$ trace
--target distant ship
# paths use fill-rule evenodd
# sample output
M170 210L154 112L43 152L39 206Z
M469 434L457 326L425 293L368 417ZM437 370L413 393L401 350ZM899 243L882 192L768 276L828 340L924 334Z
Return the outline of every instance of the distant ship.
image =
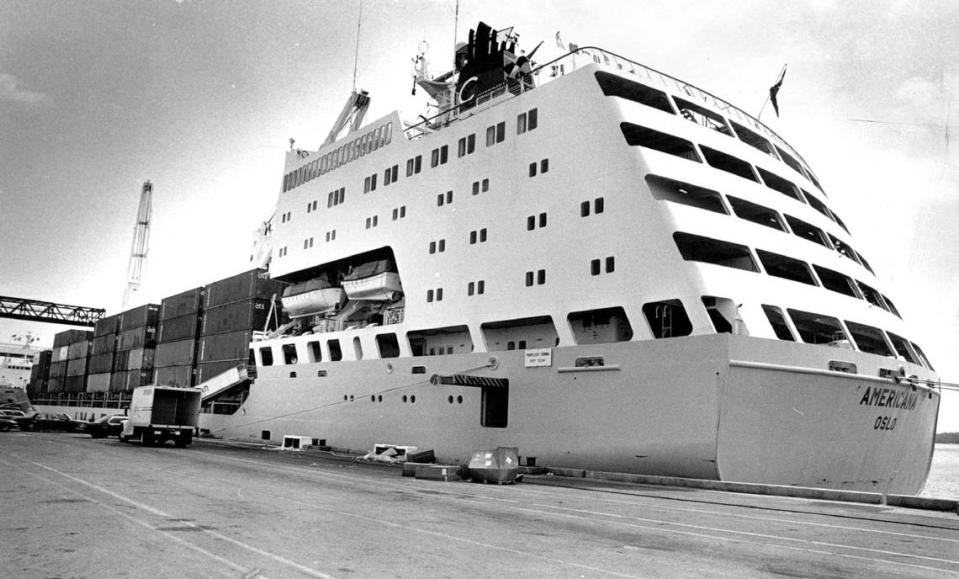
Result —
M435 113L415 124L403 123L398 111L363 125L370 95L354 91L326 143L316 151L289 151L274 221L264 229L271 277L287 285L281 300L290 319L264 339L251 341L249 371L203 384L210 402L228 399L235 403L202 416L201 427L216 437L265 440L301 435L336 448L365 449L382 442L433 450L439 458L464 461L477 449L512 445L528 463L660 475L911 494L921 491L929 469L940 396L938 377L811 168L797 151L756 118L702 89L599 48L579 48L539 66L519 50L514 34L481 23L455 52L455 69L433 78L417 58L416 83L434 99Z

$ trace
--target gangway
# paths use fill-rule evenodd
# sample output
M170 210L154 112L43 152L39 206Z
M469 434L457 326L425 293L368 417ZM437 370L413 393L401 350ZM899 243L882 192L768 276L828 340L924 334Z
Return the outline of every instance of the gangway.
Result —
M201 393L201 404L210 401L211 399L236 386L242 385L245 381L251 381L256 376L245 367L234 367L197 385L196 388L200 389Z

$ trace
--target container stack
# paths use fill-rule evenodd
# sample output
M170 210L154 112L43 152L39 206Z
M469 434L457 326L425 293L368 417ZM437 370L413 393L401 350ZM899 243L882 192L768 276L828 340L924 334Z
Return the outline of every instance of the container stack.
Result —
M246 366L249 360L249 346L254 332L275 329L277 322L282 323L278 296L282 294L283 284L269 278L265 270L256 269L206 285L206 307L202 321L197 366L197 384L205 381L233 367ZM271 305L276 302L275 318L271 319Z
M131 392L134 388L152 383L156 349L160 304L147 304L122 313L118 332L113 374L111 378L110 392Z
M52 350L44 350L38 355L34 364L31 369L31 378L27 389L29 397L34 398L47 392L50 367L52 363Z
M61 348L61 363L62 361L62 349L66 348L66 366L62 392L71 393L86 392L86 381L88 361L91 350L93 331L71 330L66 332L66 342Z
M194 373L198 340L203 311L206 287L198 287L161 300L160 324L155 362L155 383L159 385L167 385L179 387L191 387L194 383Z
M92 351L88 367L87 392L109 392L114 365L121 313L111 316L102 318L96 323L93 334Z

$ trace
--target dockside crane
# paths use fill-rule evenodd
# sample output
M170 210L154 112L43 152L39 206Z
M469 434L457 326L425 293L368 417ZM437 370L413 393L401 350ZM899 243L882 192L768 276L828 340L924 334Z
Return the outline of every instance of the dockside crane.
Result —
M149 229L151 217L152 195L152 183L148 180L143 183L134 231L127 277L127 286L124 293L122 305L122 311L126 310L132 293L139 289L145 268L149 242Z

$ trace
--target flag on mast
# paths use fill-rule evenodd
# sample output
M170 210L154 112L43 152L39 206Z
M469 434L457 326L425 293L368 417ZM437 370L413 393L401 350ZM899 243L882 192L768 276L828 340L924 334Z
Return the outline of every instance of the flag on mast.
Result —
M783 81L786 71L788 65L784 65L782 71L778 80L769 90L769 97L772 104L776 113L777 117L779 117L779 110L777 97Z

